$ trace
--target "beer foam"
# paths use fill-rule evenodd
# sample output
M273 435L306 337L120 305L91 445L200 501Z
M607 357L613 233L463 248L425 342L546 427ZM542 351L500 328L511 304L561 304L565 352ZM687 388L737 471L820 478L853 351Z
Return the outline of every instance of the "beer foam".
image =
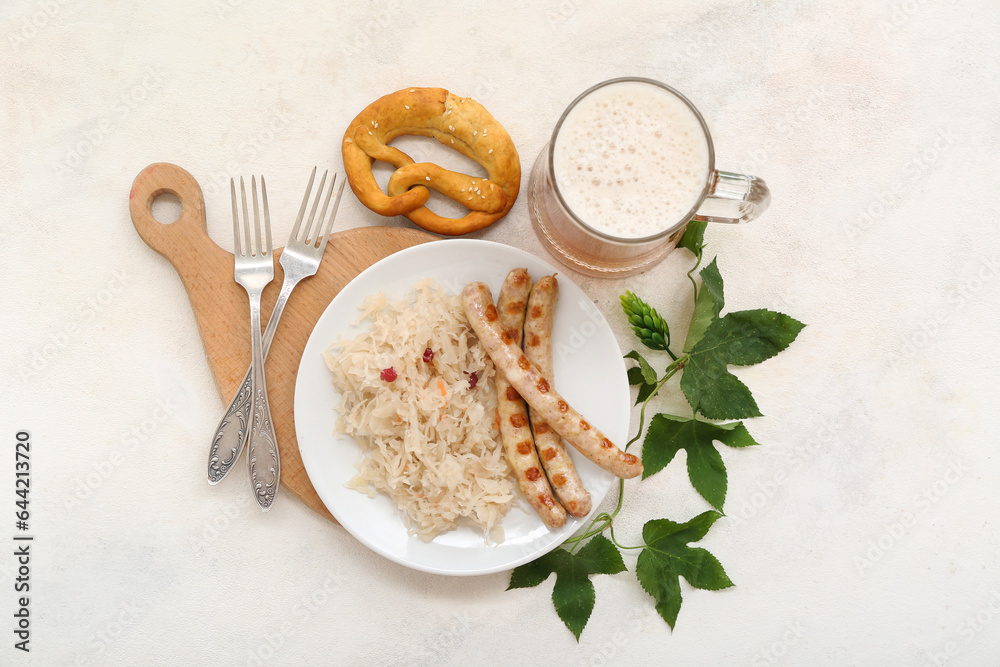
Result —
M708 140L698 118L684 102L667 90L651 84L630 81L609 84L592 92L574 106L563 121L556 138L553 155L554 178L565 202L576 216L598 231L620 238L639 238L654 235L679 224L697 202L708 180L709 158Z

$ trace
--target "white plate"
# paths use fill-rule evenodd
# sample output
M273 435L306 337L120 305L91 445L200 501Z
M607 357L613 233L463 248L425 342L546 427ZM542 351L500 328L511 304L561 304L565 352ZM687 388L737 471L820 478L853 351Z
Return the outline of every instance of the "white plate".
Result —
M503 519L505 542L488 546L479 532L465 526L444 534L427 543L407 534L401 515L387 496L369 497L344 486L356 473L354 466L360 448L352 438L334 433L340 397L321 355L339 337L350 338L371 326L367 320L353 327L359 307L368 296L383 289L390 298L404 297L419 279L429 277L441 284L448 293L459 293L468 282L483 281L497 294L509 270L525 266L534 278L558 272L556 268L526 252L501 244L481 240L453 239L422 244L393 254L363 271L333 299L317 323L304 350L295 387L294 418L299 450L309 477L322 501L347 531L372 550L400 564L427 572L449 575L476 575L508 570L549 552L586 524L589 519L571 519L560 530L548 530L523 499ZM624 360L613 333L591 299L565 275L559 275L560 291L553 332L555 386L568 402L620 446L627 440L630 416L630 393ZM615 478L572 450L573 458L586 488L592 493L594 512L608 491Z

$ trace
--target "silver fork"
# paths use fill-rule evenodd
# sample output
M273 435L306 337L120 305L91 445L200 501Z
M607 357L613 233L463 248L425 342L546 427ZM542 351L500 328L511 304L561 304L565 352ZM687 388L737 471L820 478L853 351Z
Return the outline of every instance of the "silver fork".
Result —
M284 280L277 300L263 335L263 355L265 359L288 297L298 282L316 273L324 254L325 249L336 215L344 186L344 179L340 179L336 197L331 210L329 219L324 223L332 194L338 180L335 176L331 183L317 222L316 214L328 172L323 175L304 230L301 227L312 189L316 172L315 167L311 174L294 227L280 259L284 272ZM216 430L210 449L208 468L208 479L210 484L217 484L223 479L238 459L247 438L251 406L253 370L252 363L239 388L230 403ZM310 234L315 220L316 224L315 232ZM229 454L224 460L221 453Z
M251 237L245 185L241 176L240 185L243 215L242 228L243 236L241 244L241 226L237 209L235 182L231 179L234 228L234 278L247 292L249 298L253 372L251 385L252 407L248 451L251 482L255 497L262 510L269 510L276 495L280 473L279 456L267 396L261 337L261 295L264 289L273 279L273 255L265 184L262 177L262 188L265 234L262 240L256 183L252 177L251 185L253 203L254 233ZM262 463L268 461L262 471Z

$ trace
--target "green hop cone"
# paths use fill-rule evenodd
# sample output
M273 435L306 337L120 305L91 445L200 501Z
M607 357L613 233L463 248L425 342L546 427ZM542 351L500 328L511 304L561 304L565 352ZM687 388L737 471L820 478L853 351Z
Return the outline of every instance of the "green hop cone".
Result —
M620 298L623 310L635 334L640 341L649 348L655 350L666 350L670 342L670 333L666 323L656 310L630 291L626 291Z

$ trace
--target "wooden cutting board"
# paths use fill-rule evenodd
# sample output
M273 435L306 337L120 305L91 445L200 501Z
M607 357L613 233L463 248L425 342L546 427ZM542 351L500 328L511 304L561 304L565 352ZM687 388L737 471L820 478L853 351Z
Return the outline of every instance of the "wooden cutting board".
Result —
M167 163L155 163L142 170L135 179L128 198L133 224L145 243L168 260L177 271L188 294L211 370L224 405L228 404L242 380L250 363L249 306L246 291L234 281L234 256L214 243L207 234L203 195L195 179L181 167ZM316 493L306 473L297 446L293 417L294 385L302 353L312 329L331 300L350 280L374 263L402 249L439 238L425 232L406 228L377 227L354 229L332 234L317 274L300 282L289 299L265 362L270 406L279 445L282 487L325 518L336 522ZM159 195L174 194L183 205L179 219L166 225L156 221L152 214L152 203ZM275 260L274 281L264 290L261 313L266 324L284 278L280 264ZM212 433L206 432L202 449L192 448L204 457L206 470ZM280 257L281 248L275 250L275 258Z

